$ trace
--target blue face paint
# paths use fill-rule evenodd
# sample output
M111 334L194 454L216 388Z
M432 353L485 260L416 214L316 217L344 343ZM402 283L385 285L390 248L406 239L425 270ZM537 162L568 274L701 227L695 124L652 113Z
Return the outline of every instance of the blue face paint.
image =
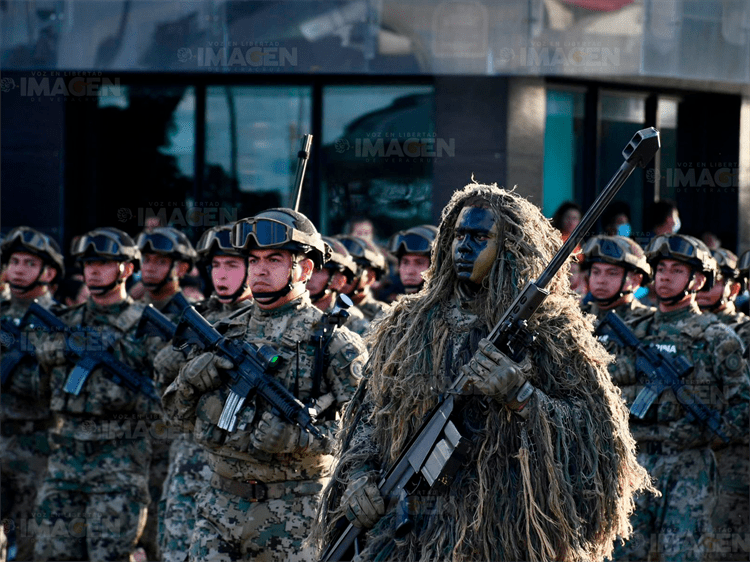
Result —
M477 207L465 207L460 213L456 223L452 252L454 260L454 269L460 281L468 281L479 286L485 277L489 274L498 252L498 240L497 229L494 216L489 209Z

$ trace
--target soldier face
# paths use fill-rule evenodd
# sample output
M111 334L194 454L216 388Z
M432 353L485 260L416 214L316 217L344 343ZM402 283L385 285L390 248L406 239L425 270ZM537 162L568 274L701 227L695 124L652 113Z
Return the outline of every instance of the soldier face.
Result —
M211 277L214 291L219 298L228 298L235 294L240 288L245 279L246 273L245 260L240 257L223 255L225 256L213 256L211 266Z
M625 269L619 266L603 263L592 263L589 277L589 290L595 298L602 299L607 299L612 298L620 290L625 273Z
M696 301L701 308L708 308L718 303L723 298L728 298L730 294L730 284L724 279L718 276L712 288L706 291L699 291L696 295Z
M83 267L85 284L93 293L98 288L104 287L113 283L120 277L127 278L132 274L133 268L133 263L124 263L116 261L92 260L84 262Z
M248 258L248 282L259 307L264 308L268 302L268 308L276 308L296 298L306 290L306 283L309 279L313 270L313 261L307 258L295 258L290 251L274 249L252 249ZM262 297L257 293L269 293L282 290L290 281L294 284L294 289L274 302Z
M428 256L416 254L407 254L402 255L399 261L399 276L405 288L407 293L414 292L420 286L423 281L421 273L429 268L430 264L430 259Z
M43 260L37 256L26 252L14 252L10 257L5 274L11 286L11 292L16 295L25 293L24 288L29 287L38 277L40 282L45 283L51 282L56 273L54 269L49 267L45 269ZM44 287L37 288L44 292Z
M668 299L674 297L687 288L698 290L705 283L705 277L699 273L695 273L695 279L690 283L690 287L687 287L690 279L692 270L690 266L682 262L671 259L660 259L657 264L654 277L654 286L657 297L664 299Z
M488 275L497 256L500 241L496 222L492 212L488 209L477 207L465 207L460 213L456 221L454 238L452 246L452 253L454 260L454 269L460 281L467 281L477 285Z
M144 285L156 285L166 278L170 273L173 264L172 259L167 256L151 253L142 254L141 274Z

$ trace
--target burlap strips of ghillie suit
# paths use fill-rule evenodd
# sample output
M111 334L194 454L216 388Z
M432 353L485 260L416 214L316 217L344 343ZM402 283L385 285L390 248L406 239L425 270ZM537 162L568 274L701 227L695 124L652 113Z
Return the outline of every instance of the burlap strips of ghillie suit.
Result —
M547 288L552 292L528 326L538 336L529 353L534 367L530 381L538 390L526 420L488 398L484 427L454 485L455 492L442 497L419 533L395 542L390 512L368 533L365 560L475 560L584 561L599 560L611 552L616 536L629 537L634 493L651 487L647 473L636 461L635 444L628 427L628 412L605 367L611 358L593 336L591 321L584 317L571 291L566 266ZM401 298L369 337L372 351L363 386L347 412L340 437L337 460L331 484L326 488L313 540L324 546L333 534L331 523L341 515L340 496L349 480L365 471L390 467L450 381L446 380L442 360L450 340L449 303L454 302L457 280L451 261L455 222L465 202L481 197L504 226L504 244L471 309L490 330L528 280L537 278L563 241L537 207L515 193L494 186L472 183L454 194L443 213L425 287L417 294Z

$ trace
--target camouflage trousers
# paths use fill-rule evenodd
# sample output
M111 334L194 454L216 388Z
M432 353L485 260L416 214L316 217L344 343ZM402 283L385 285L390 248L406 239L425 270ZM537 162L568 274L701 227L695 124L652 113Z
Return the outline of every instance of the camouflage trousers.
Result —
M28 532L28 524L33 518L39 484L44 476L50 451L47 436L47 429L34 431L34 421L22 422L4 421L3 426L3 435L0 439L0 449L2 456L0 463L0 471L2 482L2 519L6 534L9 539L16 560L32 560L34 549L34 535Z
M750 451L747 445L734 445L715 451L718 469L718 500L713 519L715 534L709 559L724 562L750 560Z
M634 530L631 538L624 546L618 542L612 559L618 562L635 562L656 560L666 562L696 562L706 560L714 535L712 517L716 504L716 461L711 449L690 449L660 454L643 452L638 455L638 460L648 471L662 496L656 497L647 493L636 497L636 509L630 520Z
M161 533L160 529L162 525L158 509L163 487L169 468L169 454L171 442L168 438L168 430L153 434L157 436L151 440L152 454L149 472L149 479L148 484L151 501L148 507L148 514L144 531L139 541L144 547L148 560L162 560L159 546ZM156 428L167 427L163 424Z
M162 562L186 562L190 548L190 541L196 518L196 496L209 486L211 472L204 449L194 441L192 434L181 434L172 443L170 450L169 471L165 480L159 507L159 517L160 525L159 542Z
M70 438L61 439L53 435L51 439L52 453L49 460L47 473L37 498L35 560L86 560L99 561L111 560L130 561L145 524L149 499L147 483L151 447L145 439L125 439L113 441L81 441Z
M233 562L239 560L251 560L259 562L308 562L315 559L315 549L302 544L308 536L316 511L319 491L323 488L322 483L317 483L302 492L298 486L289 486L289 492L277 499L262 501L250 501L211 486L205 489L197 498L198 507L195 529L193 533L189 561L194 562L202 561L219 562Z

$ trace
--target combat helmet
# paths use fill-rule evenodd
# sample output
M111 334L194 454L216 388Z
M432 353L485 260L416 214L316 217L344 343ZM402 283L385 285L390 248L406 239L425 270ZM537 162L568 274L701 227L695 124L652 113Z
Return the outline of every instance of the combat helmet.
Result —
M78 261L88 261L95 260L129 262L133 262L138 267L140 260L140 251L132 238L126 233L114 227L100 227L75 238L71 244L71 256Z
M19 226L11 230L5 237L0 245L0 266L6 265L14 252L26 252L41 258L45 264L56 270L56 282L62 279L65 273L64 260L60 247L56 241L47 235L27 226Z
M319 233L311 221L303 214L288 208L274 208L260 213L252 217L239 220L233 226L231 237L231 243L235 249L247 251L253 249L283 249L302 254L311 259L317 267L322 267L328 258L328 252Z
M689 278L681 292L669 298L658 298L661 303L672 305L680 301L687 295L696 291L688 289L697 271L705 274L706 282L702 289L709 290L713 286L718 266L709 249L703 242L693 236L678 234L666 234L658 236L652 240L646 251L647 259L655 272L659 261L663 259L672 259L689 265L691 269Z
M13 253L18 252L25 252L33 255L41 259L44 266L49 266L57 272L53 281L58 284L64 275L64 259L59 246L54 239L30 227L21 226L12 229L0 244L0 269L8 263ZM45 267L42 267L35 280L25 286L19 286L9 281L10 287L22 293L27 294L38 286L49 284L40 280Z
M438 228L432 225L419 225L396 233L391 239L387 250L399 260L405 254L413 254L430 256L433 244L437 236Z
M377 280L386 270L386 262L385 258L374 243L366 239L351 235L339 235L335 237L342 242L352 257L354 261L361 269L370 268L375 271Z
M148 253L158 254L169 257L175 260L187 262L192 267L199 256L187 236L184 233L173 227L166 226L164 227L157 227L150 230L141 232L136 239L136 243L142 255Z
M622 267L628 270L643 274L642 286L648 284L651 276L652 270L647 260L645 252L636 242L626 237L615 235L598 235L593 237L585 243L582 249L584 256L584 261L581 265L581 269L590 269L593 263L605 263Z
M209 261L213 256L220 255L225 255L245 258L246 255L232 245L231 238L233 224L225 224L212 227L204 232L196 245L196 250L199 257L202 261Z
M330 259L324 265L324 267L332 270L341 272L350 280L357 274L357 265L344 244L339 240L335 238L327 236L322 236L323 242L329 246L330 250Z

